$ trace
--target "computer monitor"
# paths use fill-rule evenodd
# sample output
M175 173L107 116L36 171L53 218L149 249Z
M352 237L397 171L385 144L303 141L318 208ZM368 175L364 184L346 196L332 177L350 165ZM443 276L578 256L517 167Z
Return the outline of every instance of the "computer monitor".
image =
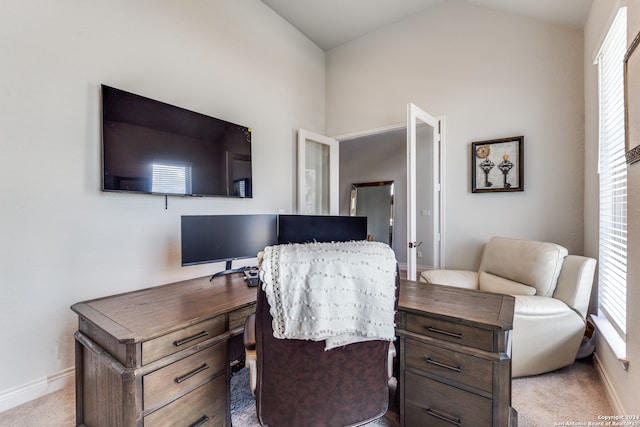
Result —
M226 269L216 275L245 271L245 267L232 269L232 261L240 259L254 258L267 246L277 244L277 215L215 215L181 216L181 228L182 266L219 262L226 262Z
M359 216L333 216L311 215L279 215L278 234L278 244L295 243L322 242L343 241L366 240L367 236L367 217Z

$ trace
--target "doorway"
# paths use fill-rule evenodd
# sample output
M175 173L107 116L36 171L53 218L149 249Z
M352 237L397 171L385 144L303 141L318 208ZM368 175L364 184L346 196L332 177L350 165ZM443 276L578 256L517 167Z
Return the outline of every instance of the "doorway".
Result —
M339 203L341 215L349 215L352 185L360 183L394 181L394 206L392 236L392 246L402 270L408 270L408 211L407 184L408 180L407 137L407 126L403 124L382 129L360 132L337 138L339 142ZM444 210L442 202L439 206L433 206L433 193L436 183L441 191L443 170L442 165L442 139L439 143L439 154L435 160L440 165L436 171L426 166L433 163L434 141L427 139L429 132L425 132L424 126L418 126L417 150L416 199L414 210L416 221L416 241L424 242L415 249L416 255L416 270L419 271L442 267L442 221ZM432 231L434 217L438 218L437 224L439 231L435 238ZM438 118L441 136L444 118ZM439 265L434 265L433 259L439 260Z

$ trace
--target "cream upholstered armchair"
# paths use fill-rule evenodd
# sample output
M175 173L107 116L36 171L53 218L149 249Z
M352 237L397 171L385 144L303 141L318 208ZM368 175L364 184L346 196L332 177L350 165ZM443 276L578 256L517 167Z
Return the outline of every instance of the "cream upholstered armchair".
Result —
M595 259L569 254L566 248L553 243L493 237L485 246L478 272L459 270L433 270L421 272L419 280L426 282L514 295L516 299L512 337L512 377L518 377L538 374L561 368L574 362L584 335L586 318L591 292L596 263Z

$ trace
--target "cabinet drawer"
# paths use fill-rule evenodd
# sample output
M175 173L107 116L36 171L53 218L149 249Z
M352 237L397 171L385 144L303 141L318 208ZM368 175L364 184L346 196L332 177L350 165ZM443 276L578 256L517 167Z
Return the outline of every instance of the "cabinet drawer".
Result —
M194 325L142 343L142 364L144 365L181 350L197 343L211 338L225 332L225 316L221 315Z
M411 339L406 339L406 365L412 367L471 386L490 393L492 392L493 369L493 362L491 361L449 350Z
M411 372L405 372L405 426L409 427L413 426L448 427L456 426L465 427L492 426L492 404L491 400L437 381L426 378Z
M492 331L436 319L409 314L407 314L406 321L406 329L409 331L448 341L453 342L487 351L494 351L493 346L493 335Z
M233 311L229 313L229 330L232 330L238 327L244 326L245 321L247 317L251 314L255 313L256 306L253 304L249 306L238 310Z
M222 342L162 368L144 376L142 380L143 386L143 406L145 410L151 409L160 404L169 400L173 397L182 393L189 388L196 386L209 380L219 372L227 369L226 358L226 342Z
M227 426L227 395L226 376L221 376L196 389L179 399L144 417L144 427L181 426L201 426L206 427L223 426Z

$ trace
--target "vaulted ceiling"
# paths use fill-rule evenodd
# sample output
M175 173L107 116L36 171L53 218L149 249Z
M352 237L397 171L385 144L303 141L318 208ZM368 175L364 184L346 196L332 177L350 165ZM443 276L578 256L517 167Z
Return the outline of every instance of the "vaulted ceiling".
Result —
M429 8L441 2L455 0L261 0L269 7L286 20L322 49L327 50L337 46ZM582 28L587 18L592 0L456 0L514 13L549 22L576 28Z

